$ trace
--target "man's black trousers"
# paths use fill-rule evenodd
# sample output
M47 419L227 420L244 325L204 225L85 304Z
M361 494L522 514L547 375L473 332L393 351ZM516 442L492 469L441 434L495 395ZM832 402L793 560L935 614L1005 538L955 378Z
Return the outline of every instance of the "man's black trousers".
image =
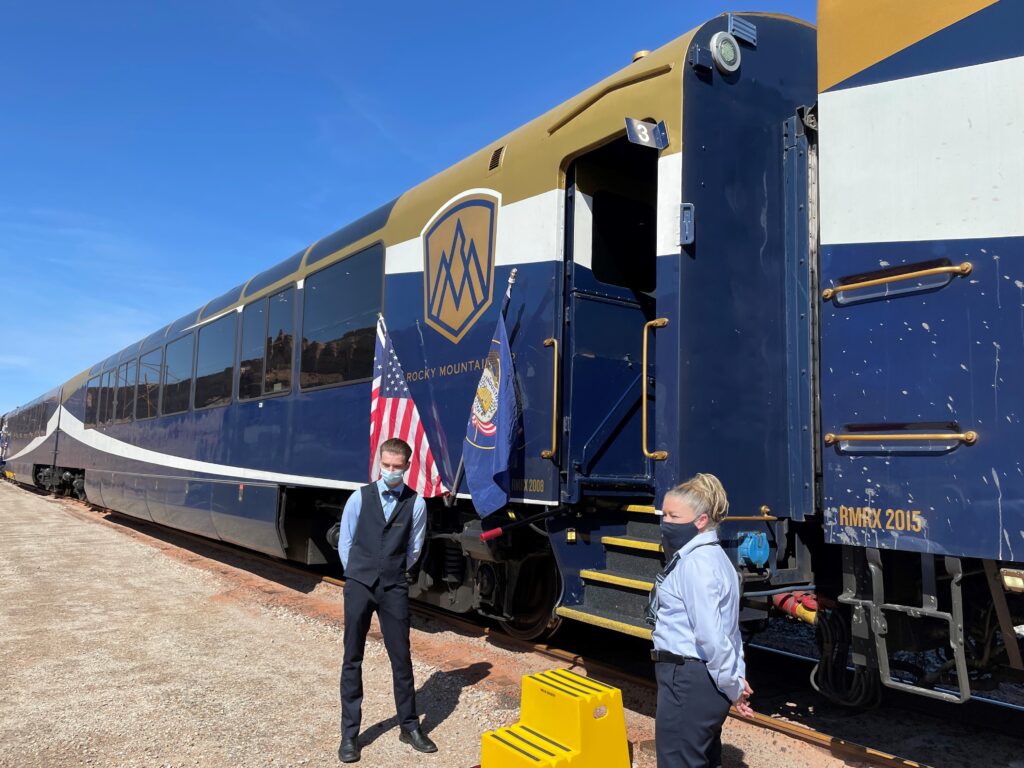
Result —
M718 768L721 764L721 731L730 707L727 697L719 691L710 676L705 664L699 661L688 661L683 664L657 662L655 668L658 687L656 718L656 747L658 768Z
M373 613L377 612L381 630L392 668L394 694L399 724L403 730L412 731L420 726L416 712L414 680L409 641L409 624L408 587L404 584L382 587L379 582L371 588L349 578L344 585L344 657L340 684L342 706L341 729L343 738L356 738L360 729L363 697L362 666L366 638Z

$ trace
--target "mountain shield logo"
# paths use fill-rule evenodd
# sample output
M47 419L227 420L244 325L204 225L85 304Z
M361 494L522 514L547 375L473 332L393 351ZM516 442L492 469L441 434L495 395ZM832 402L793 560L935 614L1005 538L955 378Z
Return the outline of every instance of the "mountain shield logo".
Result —
M475 190L455 198L438 211L422 232L424 255L424 317L426 324L456 345L489 307L493 297L494 260L497 215L500 199L495 192Z

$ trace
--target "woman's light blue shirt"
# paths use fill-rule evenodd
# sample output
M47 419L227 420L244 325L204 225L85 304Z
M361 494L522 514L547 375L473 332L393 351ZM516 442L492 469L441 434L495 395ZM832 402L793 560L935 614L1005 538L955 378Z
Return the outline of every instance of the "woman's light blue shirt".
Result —
M680 560L659 588L659 608L653 638L655 649L705 661L709 672L718 689L734 703L741 697L746 672L739 626L739 585L736 570L721 547L714 544L718 541L717 530L701 532L680 550Z

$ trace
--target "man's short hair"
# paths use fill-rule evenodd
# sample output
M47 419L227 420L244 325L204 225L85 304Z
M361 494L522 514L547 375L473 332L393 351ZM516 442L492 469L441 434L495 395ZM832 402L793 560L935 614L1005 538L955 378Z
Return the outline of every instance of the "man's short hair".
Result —
M409 444L398 438L392 438L383 442L380 447L380 456L385 452L402 455L404 460L403 463L407 463L411 460L412 450Z

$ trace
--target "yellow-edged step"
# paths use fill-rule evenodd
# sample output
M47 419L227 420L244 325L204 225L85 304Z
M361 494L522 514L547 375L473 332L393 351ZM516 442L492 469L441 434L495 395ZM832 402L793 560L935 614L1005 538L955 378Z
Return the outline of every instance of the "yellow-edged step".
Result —
M654 552L662 552L663 548L660 542L628 536L602 536L600 540L603 545Z
M648 640L652 638L652 629L631 624L614 619L594 614L571 607L559 606L556 610L557 615L574 620Z
M634 513L656 515L660 515L654 506L644 505L628 505L624 507L624 511L628 513Z
M608 572L588 569L582 569L580 572L580 578L587 581L598 582L615 585L646 592L650 592L653 587L653 582L635 579Z
M553 670L523 676L520 721L509 727L487 732L483 736L481 748L481 768L517 768L521 766L556 766L568 768L629 768L630 764L621 693L619 689L566 670Z

